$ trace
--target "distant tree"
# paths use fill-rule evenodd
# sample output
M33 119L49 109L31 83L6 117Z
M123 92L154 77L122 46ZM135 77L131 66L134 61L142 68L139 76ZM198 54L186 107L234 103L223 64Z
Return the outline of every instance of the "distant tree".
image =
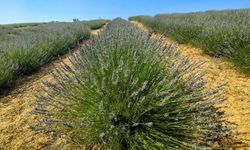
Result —
M78 22L80 20L76 18L75 19L74 17L73 22Z

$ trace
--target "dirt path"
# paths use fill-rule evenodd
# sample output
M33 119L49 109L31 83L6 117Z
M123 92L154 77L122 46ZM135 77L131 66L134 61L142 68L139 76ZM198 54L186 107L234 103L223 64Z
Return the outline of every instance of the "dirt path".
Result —
M15 89L8 95L0 99L0 150L19 150L21 149L26 150L30 150L41 149L45 146L45 144L48 139L48 135L40 133L37 133L29 127L36 124L38 119L37 116L30 114L34 108L35 100L36 99L35 95L41 94L43 87L42 81L51 81L52 79L51 72L53 72L54 68L60 64L60 60L56 60L44 67L38 72L28 77L25 77L25 84L20 86ZM66 55L62 57L65 63L69 63L68 58L70 54L66 54ZM91 31L92 35L96 35L100 30ZM80 48L84 42L79 47L74 50L76 50Z
M226 82L228 82L225 92L227 99L223 105L225 106L224 110L227 115L227 119L232 122L236 123L238 126L238 131L246 133L239 138L247 139L244 141L250 145L250 130L250 76L247 76L238 72L236 68L233 64L217 58L213 58L203 53L201 49L194 47L190 45L178 44L174 42L168 38L164 38L166 43L175 43L175 47L179 50L182 56L187 56L193 60L204 61L207 63L200 69L208 71L206 80L210 82L210 86L217 85ZM147 32L148 31L140 22L130 21L134 24L138 26Z

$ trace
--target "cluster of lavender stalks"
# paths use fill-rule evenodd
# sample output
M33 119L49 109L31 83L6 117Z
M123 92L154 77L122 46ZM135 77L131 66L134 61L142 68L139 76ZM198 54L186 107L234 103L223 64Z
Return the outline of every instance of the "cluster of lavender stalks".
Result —
M70 59L71 65L62 62L60 67L56 69L53 82L45 82L46 88L45 87L46 94L38 96L37 102L36 113L42 116L41 122L35 129L38 131L43 131L50 132L54 141L63 136L67 142L60 145L62 147L70 145L76 149L81 147L90 148L94 145L102 149L128 149L163 150L167 149L176 150L185 149L189 150L198 149L225 149L232 148L236 146L233 141L233 133L228 123L223 120L223 112L214 106L223 101L222 93L223 85L205 91L206 82L203 79L205 73L196 70L204 63L198 62L193 62L186 58L180 58L178 51L174 49L172 45L164 45L161 37L152 37L135 26L122 19L118 18L109 23L101 33L96 37L91 38L89 42L81 49L79 53L74 53Z

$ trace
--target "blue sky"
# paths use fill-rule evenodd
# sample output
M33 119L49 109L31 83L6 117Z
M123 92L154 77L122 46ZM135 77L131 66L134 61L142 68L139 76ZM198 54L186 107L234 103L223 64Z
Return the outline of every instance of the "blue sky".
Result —
M130 16L139 15L154 15L160 13L190 12L198 11L211 10L231 9L246 8L250 8L250 0L0 0L0 24L16 23L25 22L43 22L55 20L56 21L72 21L73 18L78 18L81 20L86 20L100 18L112 19L116 17L121 17L126 19Z

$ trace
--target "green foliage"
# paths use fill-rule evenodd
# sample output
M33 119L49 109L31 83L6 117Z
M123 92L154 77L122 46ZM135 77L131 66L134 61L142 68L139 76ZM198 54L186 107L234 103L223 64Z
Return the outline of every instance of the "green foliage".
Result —
M250 41L250 19L250 9L244 9L240 10L213 11L193 13L183 14L157 15L154 17L145 16L141 16L131 17L130 20L136 20L144 24L153 31L156 32L162 33L166 35L180 43L190 43L203 49L205 53L215 56L223 57L233 61L240 67L240 69L246 73L250 73L250 64L248 59L242 59L243 57L250 58L250 51L249 47Z
M94 37L76 54L71 58L72 65L68 65L63 62L54 75L55 82L45 82L47 94L38 96L36 111L39 115L45 115L40 126L35 129L40 130L50 131L54 133L54 137L64 137L77 148L82 145L89 146L97 145L102 149L112 149L116 150L131 149L159 150L171 149L175 150L184 149L210 149L214 148L223 149L232 148L231 137L231 132L228 126L223 126L223 113L214 106L224 99L220 97L222 85L210 90L204 90L206 83L203 79L204 73L194 71L203 63L197 62L191 62L188 58L179 59L179 53L172 48L172 45L164 46L160 38L153 38L135 26L121 19L116 19L106 26L105 30L96 37ZM61 145L61 149L65 145ZM227 140L227 143L222 140Z
M23 23L19 24L14 24L4 25L0 25L0 38L1 42L7 40L15 38L17 36L24 34L26 32L30 32L34 30L35 29L37 29L37 26L41 26L45 24L48 24L46 23Z
M11 35L10 38L5 38L5 40L2 40L0 44L0 58L1 56L0 65L0 91L2 91L5 87L10 85L12 81L18 77L19 75L32 73L34 71L44 64L48 62L51 58L66 52L68 48L74 47L78 42L80 40L88 39L90 36L90 30L85 24L81 23L58 23L54 24L50 24L32 25L33 26L23 30L17 30L15 33L14 30L15 26L10 28L9 29L9 25L3 27L8 28L7 32L2 31L2 35L5 36Z
M109 20L99 19L96 20L84 21L82 21L82 22L89 26L92 30L94 30L102 28L105 24L109 22Z

